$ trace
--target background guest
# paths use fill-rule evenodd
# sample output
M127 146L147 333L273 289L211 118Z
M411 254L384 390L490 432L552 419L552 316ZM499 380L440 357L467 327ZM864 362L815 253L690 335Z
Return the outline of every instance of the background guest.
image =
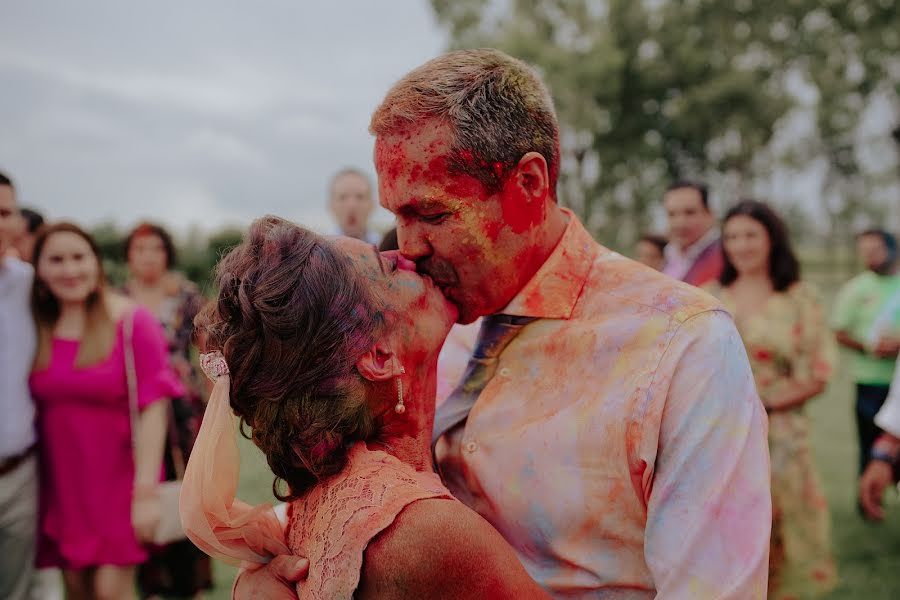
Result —
M769 598L781 599L814 597L830 591L837 583L836 567L831 555L829 514L810 446L809 434L810 424L805 409L806 403L823 392L834 368L836 348L823 316L823 308L813 290L800 280L799 264L792 249L785 224L773 210L763 203L749 200L740 203L727 213L723 226L724 268L718 282L708 286L732 314L747 349L759 393L769 415L769 445L771 461L773 520L770 559Z
M888 486L897 481L897 469L900 464L900 361L898 363L888 397L876 416L875 423L884 431L874 443L870 456L870 460L860 480L859 489L860 504L866 516L874 520L883 520L885 513L882 504L884 493Z
M716 227L715 217L709 206L708 189L704 183L687 181L676 181L669 186L663 197L663 204L667 215L669 232L669 243L665 249L665 265L662 272L698 287L717 278L721 272L723 266L719 231Z
M164 334L151 313L108 291L98 249L92 238L75 225L63 223L44 228L35 245L36 276L32 292L32 311L38 326L38 349L29 383L37 405L41 463L41 497L37 565L62 567L68 599L134 599L134 568L148 557L139 540L150 539L160 515L156 497L166 426L166 403L161 400L184 393L168 364ZM135 430L131 431L125 357L125 328L130 326L137 384L137 404L140 410Z
M22 223L22 230L14 243L21 259L28 262L32 262L33 256L34 246L39 230L44 225L44 218L40 213L28 208L22 208L20 212Z
M168 431L164 457L167 480L181 479L185 466L198 431L204 408L204 385L192 353L193 320L205 302L198 287L173 270L176 260L175 246L170 235L163 227L150 223L141 223L129 233L125 242L125 253L130 277L124 288L125 294L152 312L164 328L171 365L180 378L185 394L172 398L168 421ZM138 571L139 586L144 594L163 594L169 596L189 597L211 587L211 563L209 557L186 539L155 550Z
M361 170L354 168L345 168L340 171L332 178L329 190L329 208L336 224L335 234L356 238L374 244L378 244L380 239L379 235L369 229L369 221L375 206L373 198L373 188L370 178Z
M665 251L668 241L664 236L658 234L646 233L640 237L636 245L635 254L636 260L659 271L663 269L665 262Z
M28 387L28 375L36 346L36 334L29 306L29 298L33 275L32 266L7 254L20 225L14 185L10 178L0 172L0 386L0 495L0 599L19 600L27 598L34 571L38 491L37 462L34 451L37 439L34 425L35 409Z
M873 442L880 432L874 420L888 394L900 344L900 339L887 335L872 335L876 324L886 333L900 331L900 314L884 320L885 308L900 291L900 278L897 274L897 245L895 237L884 230L872 229L861 233L857 239L857 250L867 270L846 283L839 292L833 312L831 324L841 345L854 352L851 367L857 390L856 406L857 432L859 451L859 473L863 472L868 462Z

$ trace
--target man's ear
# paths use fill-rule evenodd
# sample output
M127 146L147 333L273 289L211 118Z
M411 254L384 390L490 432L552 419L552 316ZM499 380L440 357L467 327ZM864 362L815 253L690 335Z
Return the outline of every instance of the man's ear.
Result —
M517 165L515 174L517 182L526 193L528 202L534 199L542 199L546 197L550 190L548 166L544 156L537 152L528 152L522 157Z
M390 380L400 375L401 366L394 353L380 343L376 343L361 356L356 363L356 367L359 373L366 379L374 382Z

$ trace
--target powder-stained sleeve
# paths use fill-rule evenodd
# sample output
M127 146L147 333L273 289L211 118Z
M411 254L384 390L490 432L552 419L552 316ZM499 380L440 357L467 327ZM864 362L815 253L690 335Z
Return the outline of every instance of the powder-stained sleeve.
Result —
M661 416L658 429L651 427L645 432L646 463L655 467L648 489L645 557L660 599L702 598L712 600L765 598L767 585L771 507L766 416L756 390L744 347L730 317L723 311L706 311L685 321L677 331L657 370L651 393Z

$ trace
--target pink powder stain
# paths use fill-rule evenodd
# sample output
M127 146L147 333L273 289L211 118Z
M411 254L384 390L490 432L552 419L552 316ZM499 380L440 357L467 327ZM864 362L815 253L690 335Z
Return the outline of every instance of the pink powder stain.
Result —
M539 289L535 289L526 302L526 309L536 314L543 314L545 311L545 306L546 302L543 295Z

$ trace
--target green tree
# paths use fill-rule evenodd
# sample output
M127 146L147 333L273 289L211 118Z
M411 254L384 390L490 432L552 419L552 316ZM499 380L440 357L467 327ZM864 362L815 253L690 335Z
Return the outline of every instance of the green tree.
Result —
M635 233L647 225L650 209L658 203L664 185L674 177L712 177L730 201L737 195L751 192L754 182L767 178L785 158L776 154L770 144L775 131L800 103L788 90L792 77L816 88L820 100L814 107L820 131L806 156L794 157L804 164L825 155L833 172L829 185L852 188L860 173L853 151L847 152L847 132L857 131L861 103L895 85L883 83L897 74L897 3L883 0L643 0L513 0L502 5L488 0L431 0L439 22L449 31L453 47L495 46L538 66L554 94L561 123L564 158L561 196L605 242L620 245L633 240ZM833 223L861 208L844 194Z
M123 285L127 277L127 270L125 265L124 244L126 234L112 221L105 221L90 229L88 233L92 236L99 250L107 278L111 284L117 287Z
M189 279L198 283L204 291L209 291L215 265L227 251L241 243L243 236L243 231L237 228L227 228L213 233L207 237L198 231L194 231L189 234L186 241L179 249L179 267Z

